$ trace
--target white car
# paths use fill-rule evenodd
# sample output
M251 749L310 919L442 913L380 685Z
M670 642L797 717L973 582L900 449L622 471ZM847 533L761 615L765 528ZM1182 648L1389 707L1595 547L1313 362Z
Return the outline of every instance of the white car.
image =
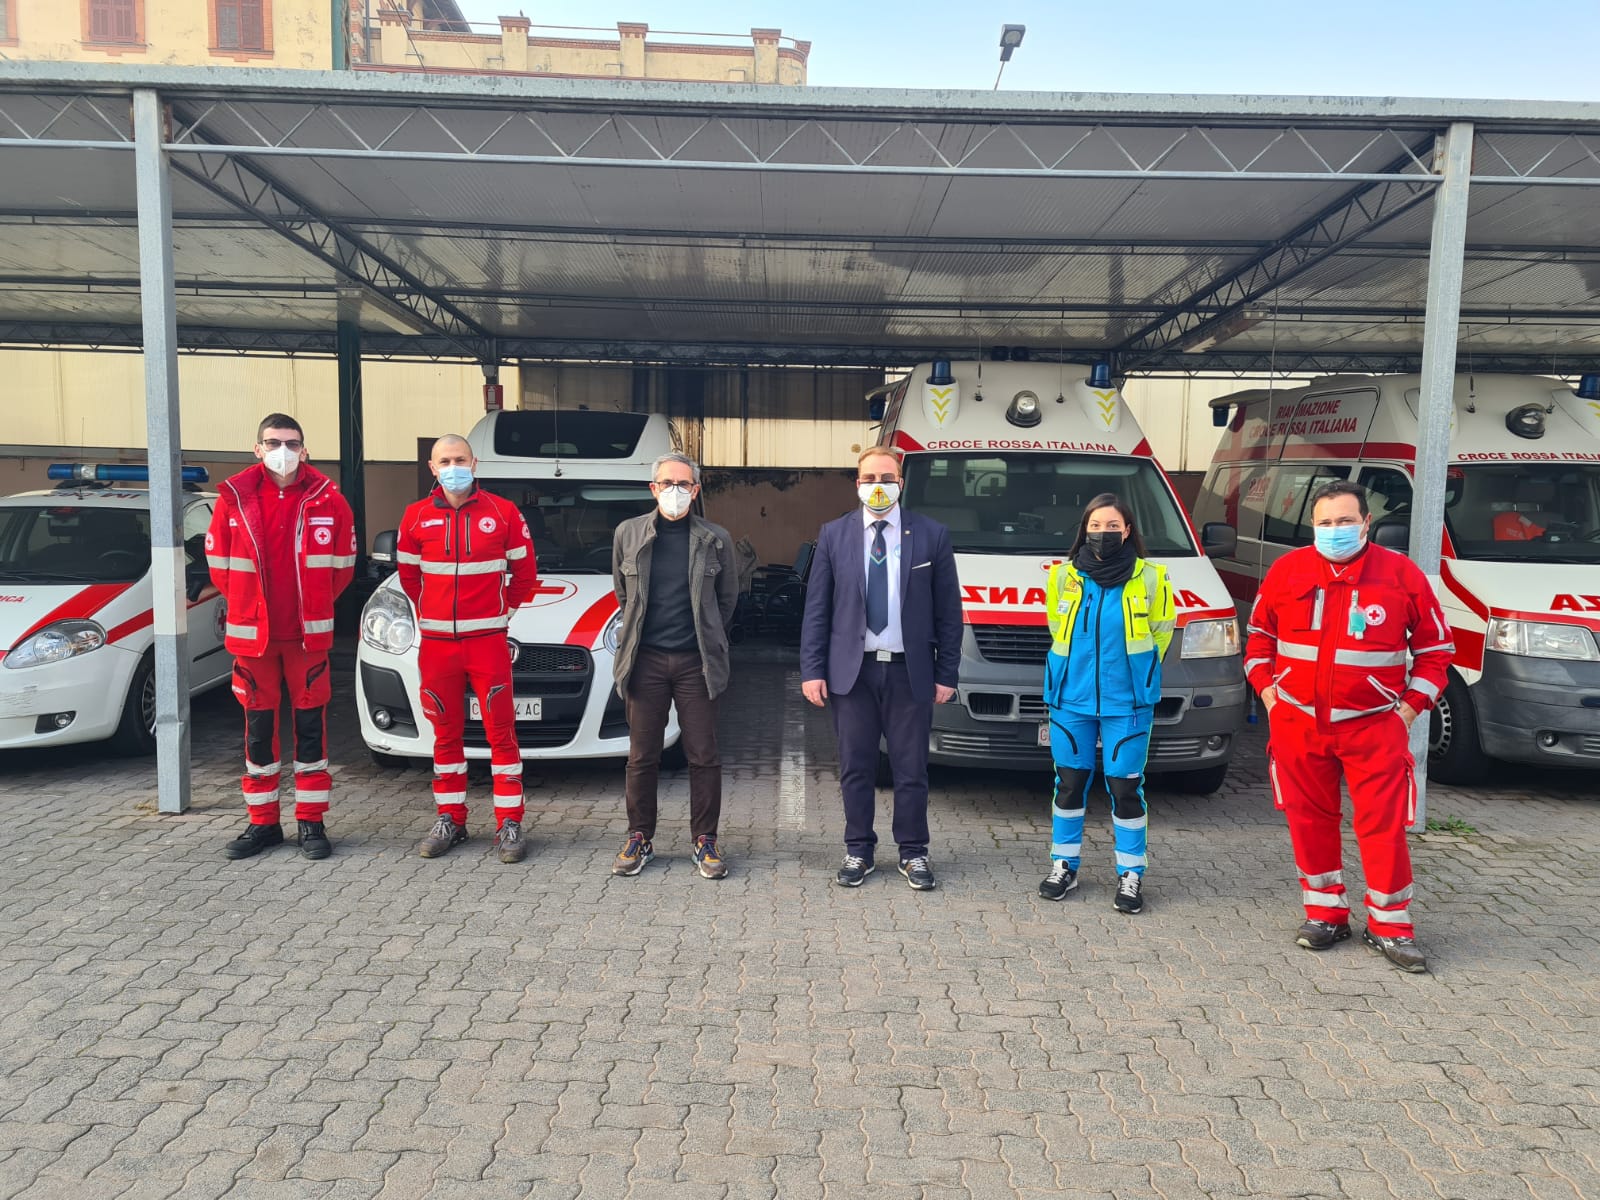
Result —
M470 433L480 486L514 503L531 525L539 581L533 600L512 613L509 630L518 745L524 760L626 757L630 742L623 702L614 688L612 663L620 621L611 573L612 536L619 522L655 509L648 486L655 457L679 446L664 417L627 413L498 412L484 417ZM362 735L377 763L392 766L432 757L433 729L421 713L415 612L393 575L375 591L363 610L357 658L357 705ZM466 758L487 760L489 751L476 697L470 697L464 737ZM665 730L666 765L682 765L676 711ZM394 533L375 538L373 560L393 561Z
M149 493L126 483L144 478L142 467L57 464L50 476L64 480L53 489L0 498L0 750L109 740L122 753L143 754L154 751L155 698ZM183 545L190 565L188 642L192 695L227 682L233 662L223 643L224 602L205 574L204 538L216 496L186 489L183 504ZM186 468L185 480L204 480L203 470Z

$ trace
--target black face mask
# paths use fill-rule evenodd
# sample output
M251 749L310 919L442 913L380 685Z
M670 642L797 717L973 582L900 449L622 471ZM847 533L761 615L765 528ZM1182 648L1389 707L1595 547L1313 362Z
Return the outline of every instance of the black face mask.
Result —
M1125 535L1122 531L1086 532L1085 541L1087 546L1097 558L1102 560L1116 556L1122 547Z

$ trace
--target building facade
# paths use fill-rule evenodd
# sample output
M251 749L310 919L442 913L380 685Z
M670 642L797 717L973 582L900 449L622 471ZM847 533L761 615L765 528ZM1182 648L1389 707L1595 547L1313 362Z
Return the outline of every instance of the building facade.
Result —
M0 54L13 59L134 63L186 66L271 66L301 69L329 69L344 62L343 8L351 0L0 0Z

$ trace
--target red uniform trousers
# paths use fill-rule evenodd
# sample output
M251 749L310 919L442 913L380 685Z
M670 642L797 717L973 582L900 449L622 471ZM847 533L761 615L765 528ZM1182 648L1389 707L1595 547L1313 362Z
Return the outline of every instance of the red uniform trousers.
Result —
M503 631L458 639L422 637L419 652L422 710L433 726L435 738L433 790L438 811L462 826L466 821L466 762L462 740L470 686L480 702L490 753L497 829L506 819L523 820L522 760L516 738L510 655Z
M1348 924L1350 913L1342 872L1341 811L1341 776L1351 793L1352 820L1367 886L1365 898L1370 932L1383 937L1410 937L1414 933L1409 911L1413 880L1406 830L1415 817L1414 765L1404 724L1396 712L1327 725L1324 732L1313 718L1281 701L1272 711L1269 757L1270 778L1276 806L1286 812L1307 918L1337 924Z
M245 771L241 784L252 824L280 824L279 794L280 770L279 710L286 683L293 711L294 739L295 820L322 821L328 808L331 785L326 744L326 708L331 696L331 679L327 649L306 651L299 640L273 640L259 657L236 656L231 687L245 710Z

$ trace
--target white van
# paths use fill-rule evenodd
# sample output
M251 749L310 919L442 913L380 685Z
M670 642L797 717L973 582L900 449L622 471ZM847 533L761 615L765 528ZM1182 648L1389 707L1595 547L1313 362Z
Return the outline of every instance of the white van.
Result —
M1544 377L1462 374L1455 381L1438 597L1453 627L1457 652L1448 687L1431 717L1429 772L1446 783L1481 779L1486 757L1554 766L1600 767L1600 376L1586 376L1576 391ZM1324 482L1349 479L1368 488L1374 542L1403 550L1408 544L1419 415L1419 375L1330 377L1285 390L1240 392L1211 402L1225 429L1194 512L1203 529L1225 526L1237 531L1235 551L1216 562L1234 596L1247 609L1265 572L1282 554L1312 541L1309 496Z
M630 739L622 702L614 690L612 661L621 620L611 574L613 533L620 522L655 509L649 486L654 459L682 446L665 416L614 412L507 411L485 415L468 435L481 487L514 503L530 524L539 578L534 598L512 614L509 628L519 748L525 759L627 756ZM415 614L394 575L377 589L363 610L357 660L357 704L362 735L377 762L393 766L414 758L432 758L433 729L421 715ZM468 759L488 759L489 749L474 697L469 707L464 740ZM375 538L373 559L392 562L394 533ZM674 711L667 727L666 743L676 754L679 731Z
M881 440L905 452L903 503L949 527L961 585L965 627L957 702L935 707L929 759L937 763L1048 770L1051 761L1042 676L1050 642L1043 597L1048 572L1069 550L1085 504L1098 493L1115 492L1131 505L1150 558L1169 569L1180 625L1163 665L1163 695L1156 709L1147 770L1178 790L1206 793L1221 787L1246 705L1239 627L1233 602L1200 547L1175 493L1106 369L1054 364L939 362L923 365L885 392Z
M154 753L156 707L150 496L147 488L129 485L147 480L146 466L67 463L50 465L48 477L59 481L53 489L0 498L0 749L105 741L124 754ZM191 695L227 682L234 661L223 645L224 602L210 582L203 545L217 496L196 489L207 478L204 468L183 468L181 527L186 562Z

